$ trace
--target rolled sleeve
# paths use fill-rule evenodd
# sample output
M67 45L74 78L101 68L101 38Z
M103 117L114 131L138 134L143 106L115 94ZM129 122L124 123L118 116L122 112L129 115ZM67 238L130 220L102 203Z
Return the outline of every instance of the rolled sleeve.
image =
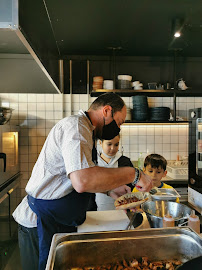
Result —
M95 166L95 165L92 160L92 145L93 147L92 131L88 128L81 122L73 123L69 122L70 126L64 130L64 129L61 131L60 138L61 147L65 165L67 175L68 177L71 172L78 170Z

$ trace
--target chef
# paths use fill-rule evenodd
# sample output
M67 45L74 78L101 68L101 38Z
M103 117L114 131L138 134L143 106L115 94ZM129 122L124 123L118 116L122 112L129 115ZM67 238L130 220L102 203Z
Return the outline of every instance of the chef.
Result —
M107 168L99 167L95 165L97 155L94 140L98 138L107 139L111 139L118 135L120 130L120 126L124 123L126 115L126 107L123 100L117 95L112 93L107 93L98 97L91 105L87 112L79 111L78 115L67 117L61 120L53 127L48 136L33 169L31 176L27 184L26 189L27 195L12 215L19 225L19 245L23 270L44 270L45 268L52 238L55 233L68 232L75 232L78 225L82 224L85 220L86 216L86 212L91 195L97 192L106 192L110 190L118 197L129 191L125 184L132 183L134 185L138 184L140 190L147 191L152 188L152 183L150 178L138 170L130 167L118 168Z

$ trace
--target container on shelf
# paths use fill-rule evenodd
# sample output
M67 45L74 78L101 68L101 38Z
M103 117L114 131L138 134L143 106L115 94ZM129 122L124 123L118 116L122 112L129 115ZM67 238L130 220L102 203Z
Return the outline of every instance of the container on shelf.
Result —
M157 83L155 82L150 82L152 83L148 83L148 88L151 89L157 89Z

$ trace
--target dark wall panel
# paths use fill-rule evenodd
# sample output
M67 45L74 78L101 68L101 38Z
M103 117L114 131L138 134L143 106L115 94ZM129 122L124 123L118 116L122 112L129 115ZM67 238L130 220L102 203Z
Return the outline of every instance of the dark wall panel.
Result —
M59 55L53 30L47 14L45 6L43 1L39 0L31 1L23 0L19 0L19 21L20 29L37 55L48 72L53 79L57 86L59 86L59 67L58 63Z

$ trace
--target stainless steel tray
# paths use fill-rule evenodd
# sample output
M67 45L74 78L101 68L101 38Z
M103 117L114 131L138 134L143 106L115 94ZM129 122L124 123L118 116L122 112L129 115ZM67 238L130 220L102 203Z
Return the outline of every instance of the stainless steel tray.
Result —
M104 232L76 234L55 234L53 237L47 264L46 270L68 269L78 267L101 265L108 263L114 263L124 259L129 260L133 258L139 259L143 256L147 256L151 261L158 260L178 259L183 262L202 255L202 238L188 227L178 228L165 228L140 230Z
M177 197L178 198L181 197L177 191L175 189L171 188L158 188L158 189L160 193L157 192L156 194L152 195L151 194L152 199L159 200L171 200L175 201Z

